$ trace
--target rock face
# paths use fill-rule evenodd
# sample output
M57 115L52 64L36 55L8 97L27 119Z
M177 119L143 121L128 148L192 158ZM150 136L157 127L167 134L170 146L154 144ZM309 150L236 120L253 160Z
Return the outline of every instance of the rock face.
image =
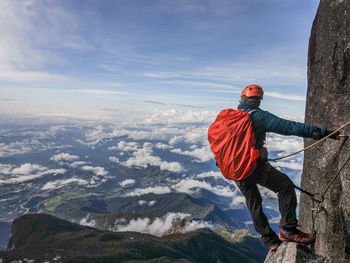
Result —
M319 126L325 126L330 129L334 129L350 121L350 0L321 0L312 30L309 45L308 72L308 89L305 122ZM303 231L316 232L315 250L317 254L328 256L332 262L349 262L350 258L350 161L344 168L325 195L325 200L317 211L311 209L316 206L306 195L301 196L300 221ZM350 155L350 139L343 138L339 141L328 139L305 153L304 166L302 180L302 188L315 193L321 193ZM347 127L341 134L350 134L350 127ZM304 144L309 145L312 141L307 139Z
M317 255L313 252L307 247L296 243L282 243L280 247L274 252L270 252L267 257L264 263L320 263L331 263L325 258Z

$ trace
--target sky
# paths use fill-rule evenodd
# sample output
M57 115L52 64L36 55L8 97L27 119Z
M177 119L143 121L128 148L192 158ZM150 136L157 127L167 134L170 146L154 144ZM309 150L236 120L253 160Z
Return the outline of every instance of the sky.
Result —
M304 113L307 84L307 47L312 24L319 0L182 0L63 0L59 1L45 0L0 0L0 117L12 118L30 116L92 119L101 120L126 117L132 114L141 115L145 112L173 110L184 111L218 111L224 108L235 108L238 104L241 90L247 85L252 83L261 85L266 93L261 107L278 115L303 117Z

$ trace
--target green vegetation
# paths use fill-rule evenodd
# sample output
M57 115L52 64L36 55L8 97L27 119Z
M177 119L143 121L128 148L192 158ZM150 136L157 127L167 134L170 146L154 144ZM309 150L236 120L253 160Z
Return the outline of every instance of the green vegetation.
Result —
M81 190L73 190L71 191L62 193L62 195L55 196L45 201L44 204L46 210L51 212L55 210L57 207L58 206L63 203L70 200L75 199L87 197L91 194L89 194Z

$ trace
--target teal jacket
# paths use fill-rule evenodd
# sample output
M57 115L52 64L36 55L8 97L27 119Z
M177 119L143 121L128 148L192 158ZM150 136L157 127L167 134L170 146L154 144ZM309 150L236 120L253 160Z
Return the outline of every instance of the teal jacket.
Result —
M266 111L261 110L258 106L251 103L243 102L239 104L238 109L241 109L247 112L254 110L258 110L251 115L253 129L256 139L256 148L259 149L263 146L266 136L266 132L270 132L277 133L283 135L291 135L308 138L312 138L315 132L319 132L322 137L326 136L327 132L326 127L318 127L311 125L288 120L280 118Z

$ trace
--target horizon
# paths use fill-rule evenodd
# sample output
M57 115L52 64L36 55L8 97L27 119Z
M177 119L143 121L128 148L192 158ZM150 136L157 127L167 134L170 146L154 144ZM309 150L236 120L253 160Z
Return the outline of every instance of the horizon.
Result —
M2 70L0 77L0 116L5 120L44 117L49 120L58 117L62 120L77 119L114 121L119 118L123 119L133 115L140 116L154 112L174 110L181 112L219 111L224 108L235 108L238 104L241 90L247 85L253 83L261 85L265 92L262 108L279 115L303 118L306 98L306 73L308 38L319 1L290 0L286 1L267 0L259 1L254 0L176 1L151 0L147 2L138 1L85 1L81 3L69 1L52 2L42 1L2 1L0 56L0 66Z

